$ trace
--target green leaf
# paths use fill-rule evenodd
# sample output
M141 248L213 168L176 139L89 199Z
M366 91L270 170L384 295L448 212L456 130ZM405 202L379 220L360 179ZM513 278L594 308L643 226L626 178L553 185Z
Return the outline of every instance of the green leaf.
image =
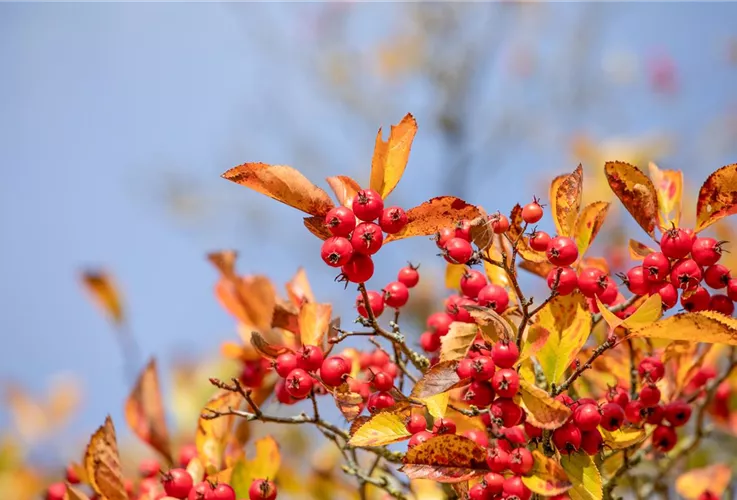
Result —
M602 500L603 496L602 478L600 473L590 456L583 453L576 453L561 458L561 464L573 486L567 493L572 500Z

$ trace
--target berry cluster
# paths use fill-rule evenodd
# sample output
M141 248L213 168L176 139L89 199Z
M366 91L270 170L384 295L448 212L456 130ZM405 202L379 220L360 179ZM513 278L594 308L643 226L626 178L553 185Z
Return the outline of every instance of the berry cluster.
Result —
M409 289L417 285L419 278L418 268L410 264L398 272L397 280L390 283L381 290L381 293L371 289L367 293L369 308L366 308L366 301L362 293L357 296L355 304L359 315L365 318L369 318L368 309L372 312L374 318L378 318L383 312L386 306L396 309L399 309L406 305L409 299Z
M385 234L394 234L402 230L407 223L407 215L403 209L395 206L386 208L380 194L371 189L358 191L352 203L352 208L341 206L332 209L325 215L325 225L333 236L326 239L321 247L321 255L324 262L332 267L341 268L341 279L352 283L364 283L370 279L374 271L374 264L371 256L377 253L382 246Z

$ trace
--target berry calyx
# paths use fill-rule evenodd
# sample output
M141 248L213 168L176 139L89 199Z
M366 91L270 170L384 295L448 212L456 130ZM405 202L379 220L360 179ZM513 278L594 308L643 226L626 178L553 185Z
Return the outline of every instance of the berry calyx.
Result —
M381 215L379 223L382 230L388 234L395 234L401 231L406 226L408 219L406 212L400 207L395 206L384 209Z
M437 435L446 434L455 434L457 429L456 425L454 421L450 419L445 417L435 419L433 426L433 433Z
M419 278L418 267L415 267L410 264L407 266L402 268L398 273L397 280L402 283L409 288L412 288L418 284Z
M581 270L578 277L578 287L583 295L588 298L592 298L605 290L608 284L608 279L605 273L600 269L592 267L588 267Z
M388 284L384 289L384 301L387 306L398 309L404 306L407 302L409 298L409 291L406 285L398 281Z
M601 427L611 432L618 430L623 424L625 417L625 413L622 407L618 404L609 402L605 404L600 408L601 412L601 421L600 423Z
M491 382L491 386L498 396L506 398L511 398L515 396L519 388L519 375L515 370L507 368L502 368L494 373Z
M570 238L561 236L555 236L550 242L546 250L546 255L549 262L554 265L563 267L572 265L578 259L578 249L575 241Z
M495 370L495 366L493 361L490 357L480 356L473 359L467 358L460 361L456 369L456 372L461 379L472 378L479 381L489 380L493 375Z
M348 208L343 206L332 208L325 216L325 224L333 236L348 237L354 229L356 225L356 218L354 213Z
M667 421L674 427L679 427L688 423L692 413L692 407L684 401L677 400L667 404L664 407L663 418Z
M506 290L502 287L493 283L488 285L487 285L479 291L477 298L479 305L492 308L497 314L501 314L507 309L509 302L509 296Z
M652 444L654 448L662 452L667 452L672 450L675 446L677 442L677 435L675 431L672 427L661 425L654 430L652 436Z
M517 448L510 453L509 458L509 468L512 473L519 475L527 475L532 469L534 461L531 452L526 448Z
M376 291L370 290L366 293L368 300L368 304L375 319L383 313L385 304L384 295ZM355 305L360 316L367 318L369 317L368 311L366 307L365 299L363 294L360 292L356 299Z
M352 244L347 238L339 236L335 236L325 240L322 245L321 250L321 257L326 264L332 267L340 267L348 263L353 255L354 250Z
M519 424L522 420L524 416L524 413L520 406L512 399L505 397L498 397L492 404L490 407L490 414L495 423L501 427L510 428Z
M620 274L618 275L630 292L636 295L645 295L649 293L651 284L647 277L647 273L642 266L637 266L628 270L627 274Z
M356 217L361 220L368 222L373 221L380 217L384 208L384 203L379 193L372 189L365 189L358 192L353 200L352 209Z
M569 295L578 288L578 278L575 270L570 267L558 267L552 269L547 276L547 283L549 288L553 291L562 296Z
M288 394L297 399L303 399L309 394L313 386L313 380L305 370L301 368L297 368L291 371L285 381L285 389Z
M660 249L663 254L670 259L681 259L685 257L691 252L692 243L692 239L686 230L673 227L673 228L664 232L660 241Z
M671 283L678 288L682 290L694 290L702 280L703 273L699 265L692 259L682 259L675 264L672 268L670 276Z
M552 440L557 449L563 454L568 454L578 450L581 445L582 434L580 429L572 423L568 422L561 427L553 431Z
M529 237L529 244L532 249L539 252L543 252L546 251L551 239L551 238L547 232L535 230Z
M503 214L496 212L497 213L488 216L488 219L493 232L496 234L502 234L507 232L510 226L508 218Z
M645 276L646 280L652 283L662 282L667 278L670 270L670 263L667 257L662 252L653 252L644 257L642 266L645 272Z
M467 388L463 397L464 401L475 406L480 407L488 406L492 401L495 395L490 383L482 381L473 381Z
M383 409L392 407L395 403L393 396L389 392L385 392L376 392L370 395L367 401L367 408L370 413L373 414Z
M305 345L297 351L297 367L307 371L317 371L321 366L324 359L324 355L320 347L312 345Z
M492 472L501 473L508 469L509 463L509 454L497 445L487 449L486 461L489 468Z
M277 489L273 482L266 479L256 479L251 484L249 488L249 500L275 500L277 495Z

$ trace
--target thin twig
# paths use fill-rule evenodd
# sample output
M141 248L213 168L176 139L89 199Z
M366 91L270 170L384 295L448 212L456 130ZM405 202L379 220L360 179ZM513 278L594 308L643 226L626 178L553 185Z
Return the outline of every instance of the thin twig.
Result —
M585 363L579 365L573 373L559 386L552 386L551 395L555 396L567 390L574 381L586 370L591 368L594 361L607 350L616 346L617 344L613 339L609 338L596 348L595 348L590 357L586 361Z

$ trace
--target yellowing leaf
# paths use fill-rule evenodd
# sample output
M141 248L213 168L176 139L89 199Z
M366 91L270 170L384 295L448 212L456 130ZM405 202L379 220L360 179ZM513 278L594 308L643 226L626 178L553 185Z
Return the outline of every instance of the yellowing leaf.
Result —
M722 218L737 213L737 163L720 168L710 175L700 189L697 204L697 221L695 231L700 231Z
M173 464L173 459L171 451L171 446L159 384L156 361L153 357L140 374L133 390L126 401L125 408L125 418L132 431L143 441L151 446L165 458L169 464Z
M493 343L502 339L511 341L515 339L515 334L509 322L504 318L495 312L492 308L477 306L465 306L481 329L482 337L487 341Z
M653 323L643 325L633 329L630 336L635 337L658 338L673 340L702 342L707 343L718 343L732 345L737 345L737 319L712 311L703 311L694 313L680 313Z
M652 182L646 175L635 166L622 162L607 162L605 166L605 173L610 187L639 225L653 238L657 221L658 205L657 195Z
M395 188L402 176L409 158L411 148L417 129L417 124L412 114L407 114L398 124L391 126L389 141L382 140L382 132L380 128L377 135L371 170L370 187L375 190L384 198Z
M111 418L107 416L105 422L92 436L86 449L84 459L84 466L90 485L97 494L109 500L127 500L128 496L124 484L114 425Z
M198 457L193 457L187 465L186 470L193 480L195 484L201 481L205 476L205 469L202 463Z
M356 195L361 189L360 185L350 177L341 175L339 176L330 177L326 179L341 205L352 208L353 199L354 199Z
M246 163L227 170L221 177L251 189L313 216L324 216L334 205L326 192L313 184L297 170L289 166L271 165L260 163Z
M571 174L557 177L551 185L550 199L551 203L551 210L558 234L562 236L570 236L573 234L576 218L580 208L582 197L582 167L580 164Z
M82 276L82 282L85 288L96 303L111 320L117 325L122 324L125 320L121 295L117 286L113 278L109 273L102 271L85 271Z
M66 492L64 500L89 500L89 497L83 492L72 486L67 484Z
M572 500L601 500L603 496L602 483L602 478L596 466L590 456L583 453L577 453L561 457L561 465L567 474L573 487L566 492Z
M255 442L256 449L254 458L250 460L240 460L234 465L230 477L230 484L234 488L237 498L248 498L248 490L255 479L271 479L275 478L279 470L281 463L281 456L278 444L273 437L267 436Z
M485 461L485 450L479 446L473 441L463 436L446 434L434 437L408 450L403 460L404 466L400 469L411 479L429 479L443 483L453 483L462 482L489 471Z
M654 252L654 250L646 245L642 243L635 240L630 239L628 244L630 258L633 260L642 260L649 254Z
M548 262L538 262L522 261L519 265L520 268L540 277L546 278L554 266Z
M467 269L465 265L447 263L446 267L445 278L445 288L453 290L460 290L460 281Z
M323 339L328 330L331 318L332 308L331 304L321 304L313 302L307 302L302 305L299 315L299 326L302 344L307 345L322 346Z
M641 428L627 427L629 428L623 428L610 432L603 428L599 428L605 445L613 450L619 450L624 449L643 441L646 437L645 429Z
M421 400L425 405L429 413L435 418L440 418L445 416L450 396L450 392L444 392L432 396L421 399Z
M552 299L538 314L538 323L550 332L547 343L537 354L537 358L549 383L560 383L566 371L584 345L591 331L591 316L588 310L585 298L577 292L566 296L558 296Z
M224 462L224 451L233 426L234 415L227 415L214 419L199 418L195 439L198 455L205 469L209 473L213 470L220 470ZM210 410L217 411L226 411L230 408L238 409L242 401L241 396L237 393L224 390L219 390L206 404L201 414L208 415Z
M571 414L571 410L564 404L554 399L545 391L535 386L524 379L520 379L520 392L523 408L527 409L527 421L535 427L552 430L562 426Z
M472 220L480 214L479 209L475 206L471 205L460 199L450 196L440 196L432 199L407 211L408 223L400 232L386 236L385 242L397 240L415 236L425 236L434 234L443 228L453 226L458 222L465 219Z
M610 203L598 201L590 204L583 208L576 221L574 234L579 254L579 256L583 256L593 242L603 223L608 212Z
M349 441L349 445L357 447L364 447L383 446L392 443L402 441L411 437L411 434L406 428L404 413L397 413L389 411L378 413L371 417L368 421L358 428Z
M413 388L411 393L411 397L420 399L424 399L442 393L449 391L462 385L464 381L460 379L456 372L458 364L458 360L452 360L450 361L441 361L428 369L418 381Z
M677 228L680 222L682 206L683 180L683 175L681 171L671 170L660 170L655 163L649 162L649 175L653 182L657 193L659 210L658 214L659 218L659 224L662 229L670 228L673 223Z
M360 394L352 392L349 387L348 383L344 383L339 386L330 390L336 405L346 420L350 422L356 418L361 413L363 400Z
M417 500L445 500L448 498L443 491L441 486L433 481L421 479L410 480L411 489L413 493L412 499Z
M615 329L621 326L630 329L648 325L658 320L662 314L662 301L659 294L653 294L646 299L634 313L625 319L621 319L612 312L602 303L597 296L595 299L602 317L607 323L611 329Z
M708 491L718 498L722 497L730 483L732 474L731 468L727 465L723 464L716 464L709 466L691 470L681 475L676 479L675 486L678 494L688 500L697 500L703 492Z
M548 339L550 332L539 324L533 324L527 329L527 333L523 341L522 348L519 359L518 365L530 357L536 355L539 350L543 348Z
M528 476L523 476L522 481L527 487L535 493L546 496L550 496L559 495L569 490L572 485L562 467L553 459L547 457L539 451L535 450L532 452L534 461L533 469Z
M464 358L477 334L479 329L476 324L472 324L460 322L453 322L450 326L448 333L441 338L440 361L452 361Z

